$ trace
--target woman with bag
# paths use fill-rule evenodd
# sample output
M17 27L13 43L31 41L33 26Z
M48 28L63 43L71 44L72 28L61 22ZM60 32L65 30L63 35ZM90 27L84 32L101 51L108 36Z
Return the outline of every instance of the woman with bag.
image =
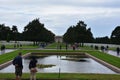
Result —
M30 59L29 67L31 76L30 74L30 80L36 80L36 74L37 70L36 67L37 61L35 57L33 56L31 60Z

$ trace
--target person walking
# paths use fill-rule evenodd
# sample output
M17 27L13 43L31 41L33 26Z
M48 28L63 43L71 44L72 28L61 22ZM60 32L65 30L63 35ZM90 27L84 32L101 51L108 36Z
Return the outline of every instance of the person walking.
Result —
M119 57L120 48L118 47L116 48L117 54Z
M75 45L72 46L73 48L74 51L76 48L76 46Z
M36 70L37 61L35 57L33 56L31 60L30 61L29 65L30 73L30 80L36 80L36 76L37 68Z
M22 72L23 66L22 57L22 53L20 52L19 51L18 56L15 57L13 61L14 62L12 62L15 67L15 70L16 80L21 80Z
M1 54L5 53L5 45L2 45L1 48Z

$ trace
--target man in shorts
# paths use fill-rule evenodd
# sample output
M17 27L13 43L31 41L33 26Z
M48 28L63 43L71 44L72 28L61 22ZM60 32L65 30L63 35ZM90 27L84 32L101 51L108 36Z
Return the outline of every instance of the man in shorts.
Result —
M21 51L18 55L18 56L15 57L13 61L13 65L15 66L15 70L16 80L21 80L22 72L23 66L22 59L22 55Z

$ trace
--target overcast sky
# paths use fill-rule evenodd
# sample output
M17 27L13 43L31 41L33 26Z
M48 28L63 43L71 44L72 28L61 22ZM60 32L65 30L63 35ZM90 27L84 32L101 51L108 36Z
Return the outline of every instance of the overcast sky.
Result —
M0 0L0 24L4 24L7 26L13 27L11 26L14 25L18 26L18 31L21 32L23 31L24 27L25 26L31 21L34 19L39 18L41 23L44 23L45 27L49 30L50 30L57 35L63 35L66 31L71 25L76 25L80 19L81 20L83 21L87 24L87 28L89 28L90 27L94 37L99 37L110 36L112 31L114 30L116 26L120 26L120 0Z

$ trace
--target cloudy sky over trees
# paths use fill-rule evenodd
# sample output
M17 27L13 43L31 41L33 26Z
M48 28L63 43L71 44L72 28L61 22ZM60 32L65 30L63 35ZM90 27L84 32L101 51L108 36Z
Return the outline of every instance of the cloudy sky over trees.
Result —
M84 21L87 25L88 28L91 27L91 30L95 38L96 37L110 36L110 35L115 28L115 27L120 25L120 15L119 17L120 11L120 0L0 0L0 24L4 24L10 26L11 28L13 24L14 25L18 26L18 31L21 32L22 32L25 26L31 21L36 18L40 18L40 22L45 24L45 27L50 30L57 35L63 35L66 31L71 25L76 25L79 20L80 20Z

